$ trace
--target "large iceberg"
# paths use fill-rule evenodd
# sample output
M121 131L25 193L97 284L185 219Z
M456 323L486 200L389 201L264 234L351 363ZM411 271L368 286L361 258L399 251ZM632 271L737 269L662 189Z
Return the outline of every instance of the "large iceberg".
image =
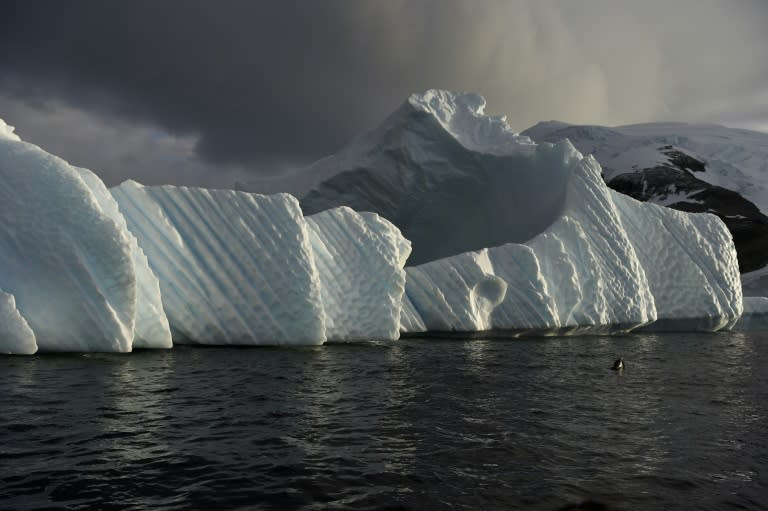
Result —
M346 341L398 338L405 281L404 265L411 246L394 225L374 214L338 208L305 218L295 197L285 194L266 196L231 191L176 187L146 187L130 181L109 191L94 173L71 165L14 135L12 128L1 123L0 138L0 353L30 354L38 351L130 351L134 348L169 348L173 341L210 344L320 344L327 340Z
M320 344L324 342L397 339L401 332L491 332L503 335L624 332L639 328L711 331L732 328L743 311L742 294L734 245L725 225L713 215L684 213L637 201L606 188L596 159L583 156L568 141L538 144L513 132L503 117L486 117L482 96L430 90L412 97L377 129L357 139L338 154L315 163L306 175L329 177L301 200L285 193L267 196L242 192L168 186L147 187L130 180L109 191L94 173L73 166L14 135L13 129L0 121L0 352L71 351L131 351L134 347L167 348L174 342L208 344ZM743 328L762 326L767 306L760 300L749 301Z
M433 90L412 97L377 129L352 142L344 150L309 167L307 174L331 176L302 199L302 206L309 214L342 205L378 213L395 223L413 244L404 302L402 328L406 332L433 330L464 331L493 330L551 332L578 331L625 331L654 323L661 329L715 330L732 327L743 310L735 248L726 227L713 215L692 215L637 202L607 188L600 177L601 167L592 157L585 158L568 142L536 144L512 131L503 117L484 116L485 99L477 95Z

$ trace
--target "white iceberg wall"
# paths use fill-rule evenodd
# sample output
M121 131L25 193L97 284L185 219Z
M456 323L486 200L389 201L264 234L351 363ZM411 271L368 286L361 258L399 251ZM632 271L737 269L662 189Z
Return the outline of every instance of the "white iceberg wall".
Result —
M410 244L395 226L377 215L357 213L348 208L335 208L306 218L315 262L320 278L322 303L325 314L326 338L333 341L393 340L399 338L400 320L405 282L404 264L410 252Z
M136 295L136 281L128 240L124 231L102 212L93 194L74 168L61 159L47 153L36 146L20 141L7 134L0 138L0 288L14 296L17 308L34 333L39 351L131 351L134 334Z
M622 212L622 222L635 247L639 260L645 269L655 301L658 321L647 328L654 330L714 331L731 328L742 314L742 300L736 252L731 236L723 222L713 215L686 213L647 203L642 203L617 192L612 192L614 201Z
M103 213L113 220L119 229L124 231L128 239L137 285L137 297L135 327L134 337L132 345L139 348L172 348L171 334L168 322L163 309L158 279L151 270L143 250L139 247L135 236L128 229L124 218L118 207L117 203L103 182L93 173L86 169L74 167L93 194Z
M167 186L148 188L130 180L111 190L128 224L148 258L150 266L159 280L164 308L169 321L175 342L214 344L321 344L326 340L319 276L314 263L307 226L296 199L286 194L267 196L230 191Z
M16 307L15 300L12 295L0 291L0 354L7 354L30 355L35 353L38 349L35 336L25 319L19 312Z

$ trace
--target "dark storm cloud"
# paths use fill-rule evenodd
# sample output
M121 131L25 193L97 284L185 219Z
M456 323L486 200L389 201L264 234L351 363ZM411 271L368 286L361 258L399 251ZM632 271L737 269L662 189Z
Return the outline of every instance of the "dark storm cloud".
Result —
M758 122L753 113L764 106L768 63L768 1L709 0L624 2L598 0L506 1L499 0L265 1L228 0L40 1L19 0L0 2L0 92L9 106L14 100L33 107L54 104L112 119L155 126L173 136L195 141L197 153L209 165L238 164L266 173L286 164L299 164L331 152L359 132L375 124L411 93L433 87L479 91L488 97L491 111L509 114L511 125L520 130L541 119L611 124L661 119ZM40 136L48 141L57 136L40 128ZM10 124L26 124L1 113ZM127 163L115 175L130 173ZM746 97L763 103L752 108ZM140 153L133 165L143 165Z
M280 1L265 9L260 2L192 2L188 1L138 2L13 2L0 18L1 63L5 89L27 98L60 97L74 104L156 122L174 132L202 134L200 149L205 156L222 161L297 154L315 154L334 146L354 127L362 104L360 98L347 98L356 85L366 81L355 74L364 70L348 64L359 60L359 41L351 40L341 3Z

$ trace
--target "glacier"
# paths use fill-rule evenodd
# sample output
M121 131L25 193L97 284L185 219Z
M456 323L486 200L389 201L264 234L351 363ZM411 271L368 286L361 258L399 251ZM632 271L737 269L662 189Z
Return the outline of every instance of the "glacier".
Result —
M393 222L413 244L413 255L408 266L402 332L500 330L510 332L562 333L569 332L623 332L642 327L670 330L716 330L732 328L743 309L735 247L725 226L714 215L676 212L633 200L607 188L600 176L602 169L593 157L584 157L568 142L534 144L529 137L514 133L503 117L485 116L485 100L477 94L433 90L413 95L377 128L355 140L336 155L320 160L308 168L306 174L330 176L302 198L302 206L308 214L343 205L362 211L373 211Z

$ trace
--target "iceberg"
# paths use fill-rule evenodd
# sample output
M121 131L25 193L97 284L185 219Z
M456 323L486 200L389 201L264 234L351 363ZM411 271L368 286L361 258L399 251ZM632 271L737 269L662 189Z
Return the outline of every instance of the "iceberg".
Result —
M34 145L21 141L5 126L0 141L0 285L4 293L13 296L15 307L33 333L39 351L131 351L133 341L136 311L136 278L125 231L103 212L90 189L72 166ZM20 320L13 320L15 330L30 339ZM4 295L3 313L13 315L10 300Z
M609 189L601 178L601 167L593 157L584 157L568 142L536 144L511 130L504 118L484 115L485 99L475 94L434 90L412 96L379 127L357 139L341 151L308 167L306 174L331 176L302 198L302 208L309 214L340 206L377 213L397 225L414 246L409 263L401 327L404 332L502 330L510 332L623 332L653 324L658 329L718 330L731 328L742 312L742 297L735 248L725 225L713 215L683 213L641 203Z
M484 115L485 101L480 95L433 90L413 96L381 125L308 169L307 176L328 176L300 201L288 194L261 195L247 192L171 186L144 186L131 180L109 190L93 172L73 166L16 136L11 126L0 124L0 353L30 354L39 351L130 351L135 348L168 348L175 344L317 345L323 343L398 339L401 333L448 332L504 336L627 332L635 329L708 331L763 328L768 321L768 298L743 299L735 248L725 224L713 215L681 212L637 201L608 188L601 178L602 168L592 156L585 157L568 141L536 144L511 130L505 118Z
M405 284L404 263L410 253L410 244L393 224L376 215L339 207L305 218L295 197L285 194L266 196L231 191L167 186L146 187L130 180L111 190L90 170L75 167L14 135L13 129L2 122L0 132L0 233L0 335L0 352L27 354L39 351L130 351L134 348L171 348L174 342L208 344L321 344L327 340L347 341L398 339Z

